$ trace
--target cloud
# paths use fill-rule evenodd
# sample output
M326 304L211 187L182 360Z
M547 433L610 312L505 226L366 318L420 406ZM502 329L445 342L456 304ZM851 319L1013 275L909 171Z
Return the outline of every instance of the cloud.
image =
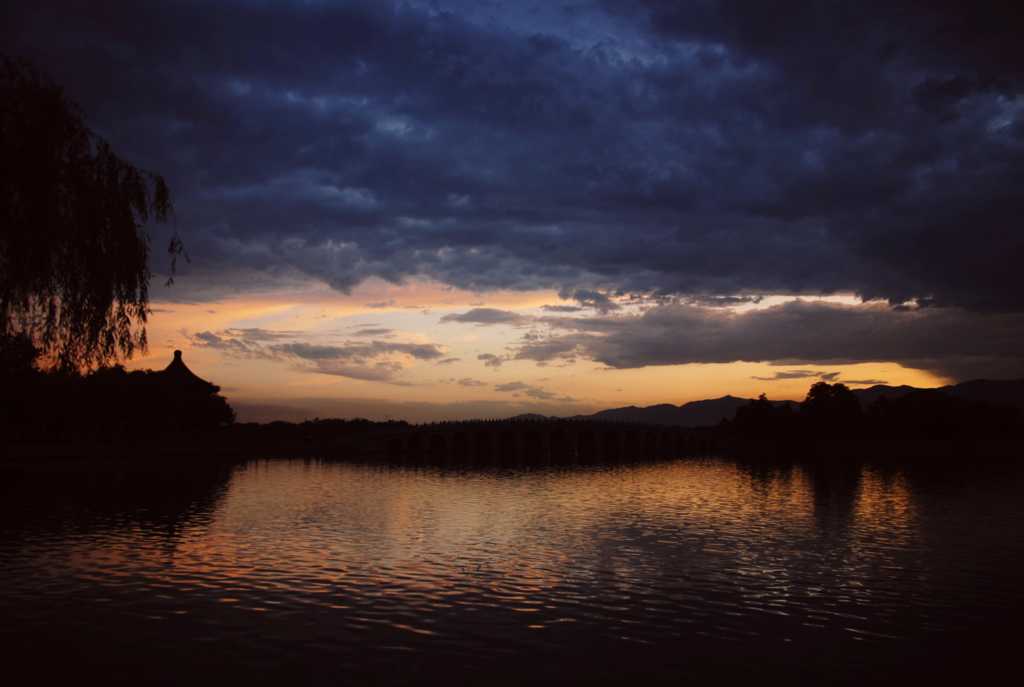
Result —
M485 366L492 367L501 367L505 359L494 354L486 353L477 355L477 359L484 362Z
M860 380L842 380L842 382L848 386L865 386L886 385L889 383L885 380L873 379L862 379Z
M449 358L444 358L436 362L437 365L447 365L452 364L461 360L460 358L456 357L447 357Z
M348 343L344 345L321 345L297 342L271 346L272 351L291 355L308 360L342 359L359 361L390 354L404 354L419 360L434 360L444 357L444 352L440 347L434 344L401 343L380 341L374 341L367 343Z
M217 333L206 331L188 335L193 346L219 350L229 356L235 357L298 362L300 370L369 381L377 381L403 385L409 385L396 377L406 368L403 360L439 361L444 359L444 351L440 346L430 343L407 343L377 340L369 341L347 341L341 344L324 344L298 340L287 340L298 338L298 332L258 329L228 329Z
M569 313L582 311L584 308L580 306L566 305L542 305L541 309L548 312Z
M412 386L409 382L394 378L405 368L400 363L392 361L380 361L370 364L353 364L341 360L317 359L316 373L340 376L366 381L382 382L402 386Z
M342 345L325 345L300 342L273 345L269 349L277 355L311 363L309 370L316 373L347 377L365 381L374 381L407 386L411 384L396 377L406 368L402 361L392 359L395 355L408 356L416 360L425 361L435 360L443 357L444 353L438 345L374 341L357 343L349 342Z
M472 309L463 313L456 313L444 315L440 320L441 323L474 323L480 325L489 325L506 324L518 326L531 323L532 318L512 311L483 307Z
M719 308L704 308L678 303L654 307L638 315L584 318L544 318L555 334L544 340L522 340L515 358L547 361L581 354L614 368L694 363L769 362L776 364L847 364L864 362L889 361L958 378L973 376L1016 376L1024 374L1024 362L1019 352L1019 342L1024 334L1024 315L1005 313L977 313L951 308L894 309L882 304L844 305L820 301L795 300L776 306L739 313Z
M487 385L486 383L475 379L469 378L458 379L456 383L462 386L469 387L482 387Z
M243 338L236 338L227 332L216 333L208 331L201 331L188 336L192 345L198 348L205 348L219 350L230 356L242 358L273 358L272 354L261 345L259 340L247 340Z

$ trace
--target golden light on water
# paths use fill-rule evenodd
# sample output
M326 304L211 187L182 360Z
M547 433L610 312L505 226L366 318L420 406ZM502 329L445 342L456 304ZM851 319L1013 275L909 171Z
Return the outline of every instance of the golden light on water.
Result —
M300 579L305 591L329 593L333 586L349 583L440 596L464 583L499 589L508 576L516 576L518 588L507 592L528 595L526 584L544 587L561 584L575 574L573 561L581 556L599 562L624 583L649 576L646 565L664 566L666 550L759 576L773 569L762 551L747 551L736 543L758 541L783 553L824 535L843 535L851 559L870 560L913 545L916 523L912 496L900 477L884 477L866 469L851 481L816 477L800 469L754 472L728 462L695 460L624 468L526 473L510 478L492 474L422 472L298 462L254 463L235 471L229 488L211 513L164 534L167 544L142 553L123 542L121 534L100 546L92 539L73 549L66 565L83 575L112 575L128 563L170 583L175 578L260 579L273 588L276 577ZM134 528L134 537L161 537L161 533Z

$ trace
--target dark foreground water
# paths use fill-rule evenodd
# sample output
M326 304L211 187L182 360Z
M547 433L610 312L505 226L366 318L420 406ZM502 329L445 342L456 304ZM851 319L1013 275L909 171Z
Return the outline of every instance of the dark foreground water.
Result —
M274 460L226 468L90 468L66 465L0 472L0 648L8 656L1 670L129 683L369 683L483 684L486 677L509 683L566 679L679 683L688 676L760 683L776 677L799 683L886 681L980 677L1017 660L1018 618L1024 607L1024 480L1018 470L918 472L860 469L751 468L720 460L691 460L653 465L524 472L450 472Z

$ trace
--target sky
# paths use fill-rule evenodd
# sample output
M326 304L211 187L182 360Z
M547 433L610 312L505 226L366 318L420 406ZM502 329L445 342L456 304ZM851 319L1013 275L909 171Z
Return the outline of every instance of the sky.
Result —
M89 124L127 160L166 176L177 208L172 223L148 227L153 245L149 351L128 366L162 368L178 348L194 371L220 385L243 421L353 415L422 421L535 412L566 415L631 404L678 403L727 394L799 399L816 380L934 386L967 379L1024 377L1024 281L1017 277L1024 254L1024 53L1013 3L576 0L569 2L155 0L148 2L33 2L0 8L0 46L46 70L80 104ZM176 231L190 256L166 287L169 260L162 250Z

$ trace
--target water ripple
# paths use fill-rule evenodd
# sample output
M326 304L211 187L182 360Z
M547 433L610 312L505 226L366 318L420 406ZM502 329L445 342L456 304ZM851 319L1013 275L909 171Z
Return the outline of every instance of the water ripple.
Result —
M1024 559L1021 539L997 534L1023 531L1018 477L979 489L933 494L903 476L865 472L836 479L795 469L764 474L722 461L708 460L568 472L460 473L282 461L252 463L198 485L187 476L126 494L104 489L61 491L56 475L27 475L7 497L0 539L0 608L6 629L81 632L99 619L165 645L184 635L197 642L234 642L257 653L303 650L360 655L360 661L387 663L391 654L449 655L469 664L493 656L546 651L555 645L603 643L657 647L682 640L726 642L891 642L977 627L1000 609L1024 607L1024 596L1012 576ZM54 491L67 500L59 511L31 502ZM968 526L980 512L988 530ZM155 506L131 504L160 496Z

